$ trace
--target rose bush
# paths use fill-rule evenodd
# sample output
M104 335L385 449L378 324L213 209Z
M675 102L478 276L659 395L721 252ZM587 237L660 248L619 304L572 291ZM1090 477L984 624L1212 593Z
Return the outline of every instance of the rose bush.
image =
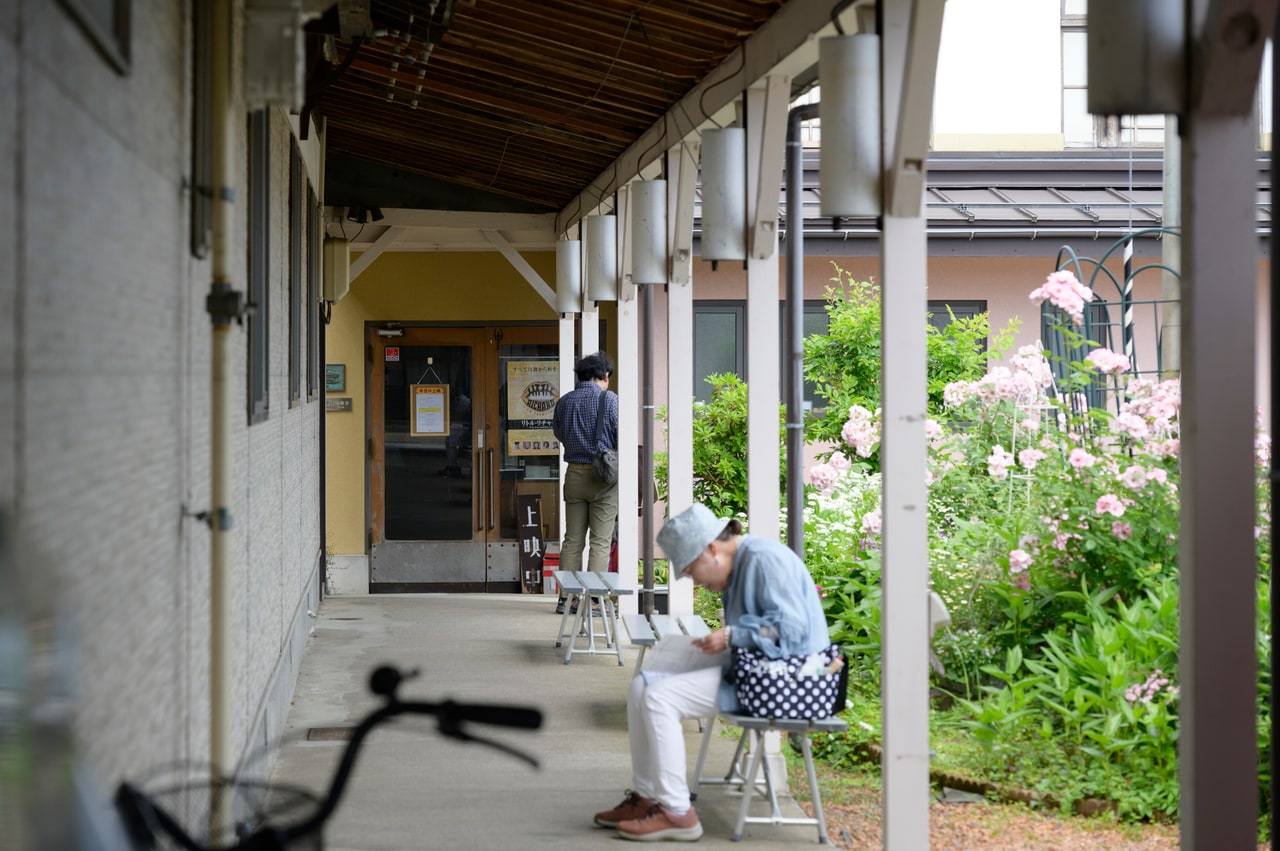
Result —
M1179 522L1179 383L1132 377L1128 359L1081 336L1075 328L1093 294L1068 272L1055 272L1030 297L1037 306L1047 301L1067 350L1076 349L1054 372L1042 346L1023 347L976 379L950 382L943 390L944 407L927 422L931 582L949 607L954 624L933 643L946 672L935 683L961 697L956 723L973 732L986 747L966 765L1030 787L1054 788L1065 802L1088 796L1110 797L1125 816L1140 817L1177 813L1177 565ZM852 682L879 685L880 479L861 461L877 453L880 412L853 404L841 432L845 451L810 469L806 514L807 557L816 582L822 586L834 638L862 648ZM1259 429L1256 441L1260 599L1269 575L1270 513L1266 484L1271 458L1270 438ZM1102 388L1104 405L1091 409L1082 404L1085 388ZM1270 663L1262 657L1262 688L1270 688ZM1260 745L1267 754L1266 724L1260 724Z

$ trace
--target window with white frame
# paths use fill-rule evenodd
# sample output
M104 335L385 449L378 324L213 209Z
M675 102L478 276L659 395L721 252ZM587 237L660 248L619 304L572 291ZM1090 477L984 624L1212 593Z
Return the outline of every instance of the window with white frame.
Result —
M801 144L805 147L819 147L821 140L821 128L820 119L816 118L801 122L800 131ZM794 99L791 104L792 107L814 103L820 103L821 99L820 86L814 85Z
M1094 116L1088 112L1087 101L1087 0L1061 0L1062 86L1062 104L1064 147L1158 147L1164 144L1165 117L1159 114L1146 115Z

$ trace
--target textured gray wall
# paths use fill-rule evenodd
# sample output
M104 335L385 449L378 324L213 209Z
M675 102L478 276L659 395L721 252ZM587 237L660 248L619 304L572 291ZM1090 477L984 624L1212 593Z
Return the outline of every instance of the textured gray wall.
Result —
M24 0L0 24L0 472L0 500L38 549L41 568L73 625L82 750L103 783L144 775L159 764L208 758L209 531L181 511L209 509L210 321L203 307L211 276L210 261L193 259L188 247L191 89L187 5L166 0L133 0L132 67L118 75L60 3ZM231 330L233 488L230 497L234 740L239 754L255 750L279 733L315 599L322 553L318 516L319 403L288 403L288 119L279 109L274 114L270 419L249 428L245 414L246 336L240 325ZM235 288L245 289L245 210L236 210L230 268ZM237 199L247 198L244 111L234 114Z

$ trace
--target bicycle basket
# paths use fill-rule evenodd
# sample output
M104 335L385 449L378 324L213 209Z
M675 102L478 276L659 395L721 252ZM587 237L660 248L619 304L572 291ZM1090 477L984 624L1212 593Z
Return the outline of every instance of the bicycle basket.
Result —
M320 799L312 791L299 787L246 778L215 780L205 777L196 779L188 777L167 782L153 780L140 790L141 799L124 818L137 847L180 851L184 846L166 830L154 808L162 809L195 843L214 849L232 849L238 840L268 825L282 827L302 821L316 811ZM226 795L233 827L211 832L210 815L216 795ZM323 851L322 831L289 843L289 851Z

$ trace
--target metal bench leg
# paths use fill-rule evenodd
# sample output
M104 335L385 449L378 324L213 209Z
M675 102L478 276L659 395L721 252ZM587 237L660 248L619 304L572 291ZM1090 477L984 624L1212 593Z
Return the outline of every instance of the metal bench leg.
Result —
M568 665L575 650L576 641L583 622L584 616L583 608L580 597L578 611L574 619L574 627L568 641L565 655L564 664Z
M810 789L812 803L818 830L820 844L829 844L829 839L826 827L824 811L812 756L810 734L806 731L802 736L802 747Z
M648 650L647 645L641 645L637 658L636 665L633 676L639 676L641 672L646 651Z
M567 594L565 597L565 604L560 625L555 644L556 647L561 647L563 638L568 634L565 630L568 621L571 616L572 604L577 599L577 595Z
M703 780L702 775L716 717L714 715L703 722L702 739L698 758L690 790L690 800L696 801L699 787Z
M590 594L584 593L579 604L579 610L580 624L585 613L585 621L584 634L588 639L588 650L582 651L592 654L597 652L595 640L596 635L594 622L594 618L592 613L593 599Z
M619 666L624 666L623 652L618 630L618 619L617 610L612 597L606 596L602 601L605 607L604 614L610 626L612 637L617 654Z
M743 740L750 735L752 742L752 750L749 767L743 785L743 795L737 820L730 838L734 841L740 841L747 819L750 800L755 787L755 779L760 770L763 759L763 736L752 730L744 730ZM768 781L767 766L765 772L766 784Z

